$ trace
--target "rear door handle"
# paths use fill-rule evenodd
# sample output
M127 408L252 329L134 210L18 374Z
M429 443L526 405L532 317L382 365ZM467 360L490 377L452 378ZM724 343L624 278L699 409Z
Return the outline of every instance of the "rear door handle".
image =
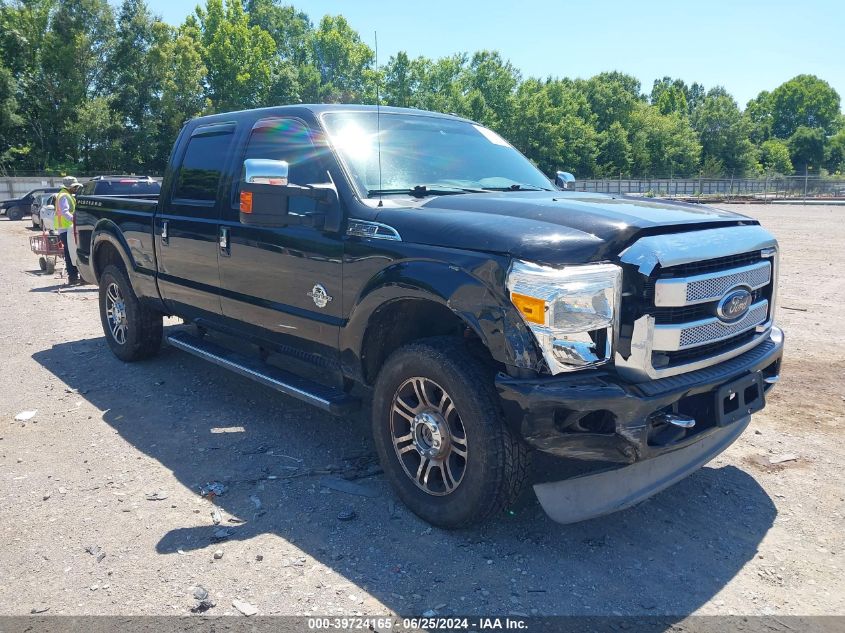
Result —
M229 235L229 228L225 227L221 227L219 237L219 246L224 255L229 255L230 244Z
M165 219L162 223L161 234L161 238L162 244L168 245L168 223Z

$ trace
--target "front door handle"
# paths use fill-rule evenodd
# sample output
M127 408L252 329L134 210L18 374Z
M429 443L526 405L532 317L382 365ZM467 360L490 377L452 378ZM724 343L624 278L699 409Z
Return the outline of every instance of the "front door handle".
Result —
M221 227L219 237L219 246L221 250L224 254L228 255L230 246L229 233L229 228L225 227Z
M168 245L168 223L166 220L162 222L161 234L161 238L162 244Z

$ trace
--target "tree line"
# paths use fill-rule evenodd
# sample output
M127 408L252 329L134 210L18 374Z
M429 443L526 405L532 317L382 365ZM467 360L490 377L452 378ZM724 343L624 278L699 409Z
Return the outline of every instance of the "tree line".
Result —
M581 177L671 177L845 172L845 122L838 93L825 81L812 75L800 75L752 99L743 110L723 87L710 88L671 77L660 78L647 93L636 78L620 72L605 72L587 79L525 77L496 51L487 50L432 59L400 52L378 67L373 50L342 16L325 15L315 26L306 13L275 0L208 0L176 28L155 17L143 0L125 0L114 10L106 0L0 0L0 173L32 171L160 173L166 165L171 146L184 121L199 115L238 109L305 102L374 103L457 113L497 130L548 174L563 168Z

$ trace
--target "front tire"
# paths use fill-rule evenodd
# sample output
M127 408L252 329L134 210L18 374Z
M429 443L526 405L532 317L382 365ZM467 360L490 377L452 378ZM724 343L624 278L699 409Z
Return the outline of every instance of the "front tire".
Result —
M101 320L107 342L111 350L117 357L126 362L131 362L152 357L160 350L163 333L163 319L162 315L146 306L139 300L127 278L125 271L113 265L109 265L104 270L100 278L99 291L99 303Z
M413 343L398 350L386 361L376 381L373 402L373 433L380 460L388 480L407 507L427 522L443 528L457 528L484 521L508 507L517 499L526 479L528 459L525 447L505 424L494 388L492 372L468 352L461 338L439 337Z

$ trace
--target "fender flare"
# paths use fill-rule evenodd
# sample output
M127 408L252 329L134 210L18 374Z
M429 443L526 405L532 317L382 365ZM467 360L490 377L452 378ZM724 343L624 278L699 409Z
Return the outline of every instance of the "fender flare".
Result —
M91 267L95 277L95 281L99 283L99 278L102 271L97 268L97 251L106 243L112 245L119 254L124 263L124 267L132 282L136 272L136 265L125 237L118 227L112 221L105 219L101 219L95 226L91 241L91 251L90 255Z
M469 271L447 263L428 260L402 260L382 269L365 284L351 309L347 325L340 332L340 346L343 365L358 375L363 376L362 351L368 332L369 323L375 314L390 303L406 300L426 300L445 306L463 321L479 338L495 360L504 364L530 370L540 370L543 361L532 335L511 303Z

